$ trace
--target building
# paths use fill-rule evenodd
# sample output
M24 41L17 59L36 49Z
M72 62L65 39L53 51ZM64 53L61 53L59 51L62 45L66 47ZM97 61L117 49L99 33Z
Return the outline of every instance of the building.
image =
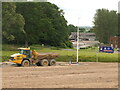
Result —
M79 33L79 41L95 41L96 37L95 33ZM69 38L71 40L73 40L78 41L76 40L77 38L77 32L71 32L71 34Z
M109 44L114 48L120 48L120 37L114 36L115 37L110 37L110 39Z
M100 42L98 41L96 41L96 37L95 33L79 33L79 43L78 41L79 45L79 48L85 48L95 46L100 44ZM73 43L73 47L76 48L77 48L77 33L75 32L71 32L71 34L69 38L72 42Z

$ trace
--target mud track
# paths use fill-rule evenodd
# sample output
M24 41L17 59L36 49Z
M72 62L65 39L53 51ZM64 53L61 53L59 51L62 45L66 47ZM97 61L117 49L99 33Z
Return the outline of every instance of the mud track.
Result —
M80 63L80 65L67 65L59 66L61 65L54 66L40 67L36 66L26 67L21 67L11 66L3 67L2 70L2 87L5 88L118 88L118 64L116 63L104 63L88 62Z

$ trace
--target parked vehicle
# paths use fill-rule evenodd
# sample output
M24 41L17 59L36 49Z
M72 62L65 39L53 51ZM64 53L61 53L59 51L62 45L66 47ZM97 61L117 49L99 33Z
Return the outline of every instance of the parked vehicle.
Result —
M114 53L114 49L110 46L100 46L99 48L99 52L112 53Z

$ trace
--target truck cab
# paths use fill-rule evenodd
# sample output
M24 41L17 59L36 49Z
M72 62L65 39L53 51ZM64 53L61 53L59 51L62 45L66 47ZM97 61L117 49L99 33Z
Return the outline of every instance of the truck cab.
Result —
M26 64L30 64L30 59L32 56L32 52L31 54L30 48L18 48L19 51L20 49L20 53L18 53L11 55L11 56L9 61L15 63L20 66L21 65L25 66L22 64L28 65ZM25 61L26 61L26 62L25 63Z
M32 52L29 50L24 49L20 49L20 54L25 55L26 55L26 58L31 58L32 56Z

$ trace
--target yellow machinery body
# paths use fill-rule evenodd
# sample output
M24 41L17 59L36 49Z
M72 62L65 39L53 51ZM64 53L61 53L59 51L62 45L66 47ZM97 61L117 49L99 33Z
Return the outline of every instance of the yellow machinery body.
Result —
M19 53L11 55L11 57L9 61L17 64L21 64L23 60L23 59L27 58L27 55L22 53ZM30 49L28 48L18 48L19 50L24 51L30 51Z
M14 63L21 64L21 63L24 57L25 59L26 57L26 55L18 54L16 56L15 55L13 60L9 60L9 61Z
M15 63L19 65L25 66L29 66L31 64L37 64L38 66L42 65L40 66L49 66L47 65L51 66L56 64L56 63L55 59L58 55L54 53L38 53L34 50L30 51L30 48L18 48L20 51L20 53L18 53L11 55L11 57L9 61Z

